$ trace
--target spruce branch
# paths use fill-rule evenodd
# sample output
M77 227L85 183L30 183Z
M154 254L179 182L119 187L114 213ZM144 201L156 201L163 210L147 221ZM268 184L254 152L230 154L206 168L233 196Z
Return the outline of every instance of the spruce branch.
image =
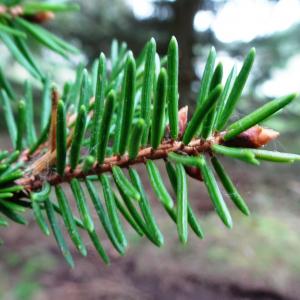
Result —
M45 78L42 101L43 105L40 124L40 131L35 129L31 87L25 84L25 100L18 103L18 119L14 115L10 99L14 96L6 84L0 94L4 109L4 115L14 151L0 151L0 226L8 226L7 219L25 225L24 210L30 209L42 232L46 235L53 233L58 245L70 266L75 264L59 222L61 218L73 244L84 257L88 253L79 232L85 230L95 248L105 263L109 263L109 258L95 229L96 224L87 201L92 203L106 234L112 245L121 256L125 254L128 243L122 219L130 225L139 236L144 236L158 248L164 244L164 237L158 225L145 189L136 168L137 165L144 165L151 186L157 199L175 225L179 239L184 244L188 242L190 228L202 240L204 234L197 216L188 197L188 176L192 177L205 186L212 204L221 220L229 229L234 225L231 215L219 186L220 182L237 208L245 215L250 215L249 207L238 191L222 163L222 156L256 165L264 161L279 163L291 163L300 161L300 155L266 150L262 148L280 135L277 131L258 125L296 99L295 93L270 101L265 105L228 126L227 125L241 95L254 60L255 50L250 50L238 75L234 67L226 79L224 89L221 81L224 77L222 63L215 66L216 52L213 47L208 56L195 112L188 119L188 107L179 108L178 73L179 50L175 37L171 37L166 60L159 61L154 38L149 41L136 60L126 44L113 41L110 59L101 52L91 73L81 64L77 67L75 82L64 84L61 96L57 88L51 88L51 82ZM168 190L159 169L155 163L156 159L164 162L174 193ZM70 186L75 204L80 216L76 217L64 190L65 185ZM95 185L95 181L100 185L100 189Z
M52 185L56 185L64 182L68 182L75 178L84 178L90 175L101 174L107 172L111 172L114 166L118 166L124 168L135 165L140 163L144 163L148 160L152 160L167 159L169 153L178 152L188 155L196 155L199 153L211 153L213 150L213 145L225 144L224 137L227 132L223 132L207 139L194 139L187 146L181 141L175 141L171 139L167 139L162 142L156 150L151 147L143 148L139 150L135 158L131 159L128 153L122 156L118 155L105 158L102 163L95 162L88 171L84 171L84 163L78 165L76 169L72 170L71 166L66 166L63 177L56 173L47 175L47 171L49 166L53 165L56 159L56 151L46 153L39 162L34 163L32 167L29 171L27 177L22 178L18 183L26 187L30 191L35 191L40 189L45 181ZM261 147L278 137L278 132L258 126L254 127L259 130L259 135L248 134L246 132L231 141L232 144L237 144L241 147L254 148ZM70 133L67 145L71 144L72 135ZM249 132L252 132L254 128L250 128ZM40 181L39 177L43 177L44 179Z

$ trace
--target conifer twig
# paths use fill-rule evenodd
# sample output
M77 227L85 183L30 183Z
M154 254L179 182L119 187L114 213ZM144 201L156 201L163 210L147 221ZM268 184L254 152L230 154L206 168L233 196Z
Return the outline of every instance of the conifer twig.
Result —
M117 155L105 158L102 164L94 163L91 169L87 172L83 172L83 165L78 165L76 169L72 171L68 165L66 168L63 177L56 173L47 174L47 170L49 166L49 162L55 161L56 157L56 150L51 153L47 152L40 163L34 165L27 177L23 177L18 183L24 186L26 190L33 191L38 190L43 186L43 182L46 181L52 185L56 185L62 182L68 182L74 178L84 178L89 175L99 174L111 171L113 166L117 166L126 167L151 160L166 159L169 153L178 151L190 155L194 155L198 153L210 153L213 144L224 144L223 137L226 133L225 131L215 135L209 139L194 139L186 146L182 141L164 140L162 144L155 150L151 147L144 148L139 151L135 159L130 159L128 154L121 156ZM231 141L233 144L235 139L237 139L241 148L243 144L255 148L263 146L278 136L278 132L258 126L255 126L260 128L258 136L253 136L252 127L250 130L252 134L248 134L242 133L242 139L238 136ZM71 142L71 136L68 136L67 146L69 146ZM43 175L43 179L38 175L42 173ZM262 137L262 140L258 140ZM240 142L242 140L242 145Z

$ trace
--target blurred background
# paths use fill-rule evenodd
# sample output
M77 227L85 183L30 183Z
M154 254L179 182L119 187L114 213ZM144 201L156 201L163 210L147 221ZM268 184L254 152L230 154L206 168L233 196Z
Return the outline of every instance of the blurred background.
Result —
M87 258L82 258L73 250L77 265L74 270L69 269L58 251L54 240L43 237L36 225L30 222L27 229L16 225L1 231L1 238L6 242L0 249L0 299L8 300L31 299L60 299L67 296L71 299L247 299L300 299L300 208L299 165L278 165L263 163L260 168L230 161L225 161L232 176L248 203L252 213L251 217L245 218L233 206L234 229L226 230L214 213L201 183L190 179L190 198L200 217L206 236L204 240L198 240L191 232L189 244L184 247L179 244L174 227L159 207L154 208L166 240L163 249L154 248L149 242L139 238L128 228L129 249L126 257L119 257L111 250L112 265L108 267L103 264L91 247ZM156 40L159 54L165 55L168 43L172 35L176 35L180 48L180 102L182 106L187 104L193 109L205 61L211 46L215 46L218 54L218 60L223 62L226 75L235 63L239 68L243 57L252 46L256 47L257 58L235 117L242 116L270 99L300 90L300 0L233 0L229 1L215 0L77 0L81 7L81 12L58 16L54 22L47 24L50 29L82 50L83 55L67 61L46 50L35 47L34 51L43 67L53 74L57 83L75 79L74 70L79 61L84 61L90 68L101 50L109 55L110 47L113 38L126 42L136 55L152 35ZM270 145L270 149L299 153L300 104L296 102L264 124L281 132L282 136ZM0 45L1 63L17 89L29 75L10 58L4 46ZM7 144L7 137L1 125L1 148ZM104 240L106 249L110 249L109 243Z

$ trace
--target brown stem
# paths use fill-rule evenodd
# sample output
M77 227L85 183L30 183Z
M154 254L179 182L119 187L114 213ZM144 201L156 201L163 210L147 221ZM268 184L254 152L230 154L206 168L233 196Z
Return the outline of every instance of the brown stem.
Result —
M46 153L39 162L39 165L33 164L34 168L18 181L18 184L23 185L27 192L39 190L45 181L52 185L56 185L63 182L67 182L74 178L83 178L89 175L93 175L111 171L113 166L127 167L134 164L143 163L147 160L167 159L168 153L178 151L187 155L194 155L198 153L211 153L211 148L213 144L225 144L223 140L224 132L215 134L215 135L208 140L198 139L192 140L188 145L184 145L182 141L164 140L157 150L152 149L154 148L149 147L141 149L135 159L130 159L128 155L107 157L101 165L96 162L88 172L84 173L82 169L82 164L72 171L69 166L66 167L64 176L62 177L56 173L51 172L51 169L44 166L51 166L51 163L56 160L56 151ZM278 137L278 132L268 129L256 125L236 137L231 141L231 145L235 146L253 148L258 148L263 146L272 140ZM72 138L70 135L68 141L68 146Z
M134 164L143 163L147 160L167 159L168 153L181 150L180 151L190 155L201 152L209 152L212 144L221 144L222 138L220 134L208 140L197 139L192 141L189 145L185 145L180 141L173 141L169 140L162 143L158 149L154 150L150 147L141 149L135 159L129 159L129 155L119 156L114 156L106 158L102 164L95 163L89 172L85 173L82 170L82 165L79 165L73 172L68 165L65 170L65 175L62 177L56 173L48 174L42 174L30 175L19 180L17 184L23 185L27 191L32 191L39 190L45 181L46 181L52 185L56 185L63 182L67 182L74 178L83 178L87 176L111 171L113 166L127 167Z

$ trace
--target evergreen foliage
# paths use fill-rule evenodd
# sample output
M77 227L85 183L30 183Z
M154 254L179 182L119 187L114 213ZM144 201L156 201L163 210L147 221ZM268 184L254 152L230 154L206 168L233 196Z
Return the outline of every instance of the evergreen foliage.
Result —
M145 237L157 247L164 245L164 238L152 209L153 208L135 165L144 164L149 182L157 199L176 226L179 239L183 244L187 243L190 229L202 240L204 234L197 216L188 198L188 175L197 178L205 187L217 214L228 229L233 226L232 217L219 187L221 183L235 206L245 215L250 215L249 209L221 162L223 156L256 165L263 161L292 163L300 160L300 155L260 149L279 134L257 125L279 111L295 99L297 95L293 94L273 100L239 120L227 125L240 99L255 57L255 49L250 50L237 77L234 67L227 78L223 89L223 68L221 63L215 66L216 50L212 48L208 56L197 99L197 107L187 123L179 108L180 93L178 89L179 49L175 36L171 38L166 61L157 59L155 39L151 39L136 59L124 43L113 41L109 59L102 52L91 73L80 64L76 71L75 81L55 88L35 62L26 42L26 35L31 36L43 45L65 57L77 53L76 49L32 21L45 12L57 13L78 9L74 4L30 3L17 1L22 11L15 16L13 7L1 5L8 10L0 18L0 37L17 61L25 67L29 73L43 83L42 110L40 116L34 116L34 102L41 99L33 99L31 85L26 81L24 85L24 99L16 103L16 96L4 74L0 71L1 105L13 149L0 151L0 227L6 227L11 222L26 224L26 210L32 211L37 224L46 236L53 234L59 248L71 267L74 263L64 232L68 234L79 253L86 257L87 251L81 232L86 231L93 245L105 263L109 263L109 258L97 232L91 209L95 210L104 231L112 245L120 255L124 255L128 244L123 222L128 222L137 234ZM169 192L156 164L158 158L164 162L173 190ZM75 216L71 202L75 204L79 213L79 218ZM41 119L39 129L33 121L37 118ZM70 199L66 189L69 184L71 192Z

